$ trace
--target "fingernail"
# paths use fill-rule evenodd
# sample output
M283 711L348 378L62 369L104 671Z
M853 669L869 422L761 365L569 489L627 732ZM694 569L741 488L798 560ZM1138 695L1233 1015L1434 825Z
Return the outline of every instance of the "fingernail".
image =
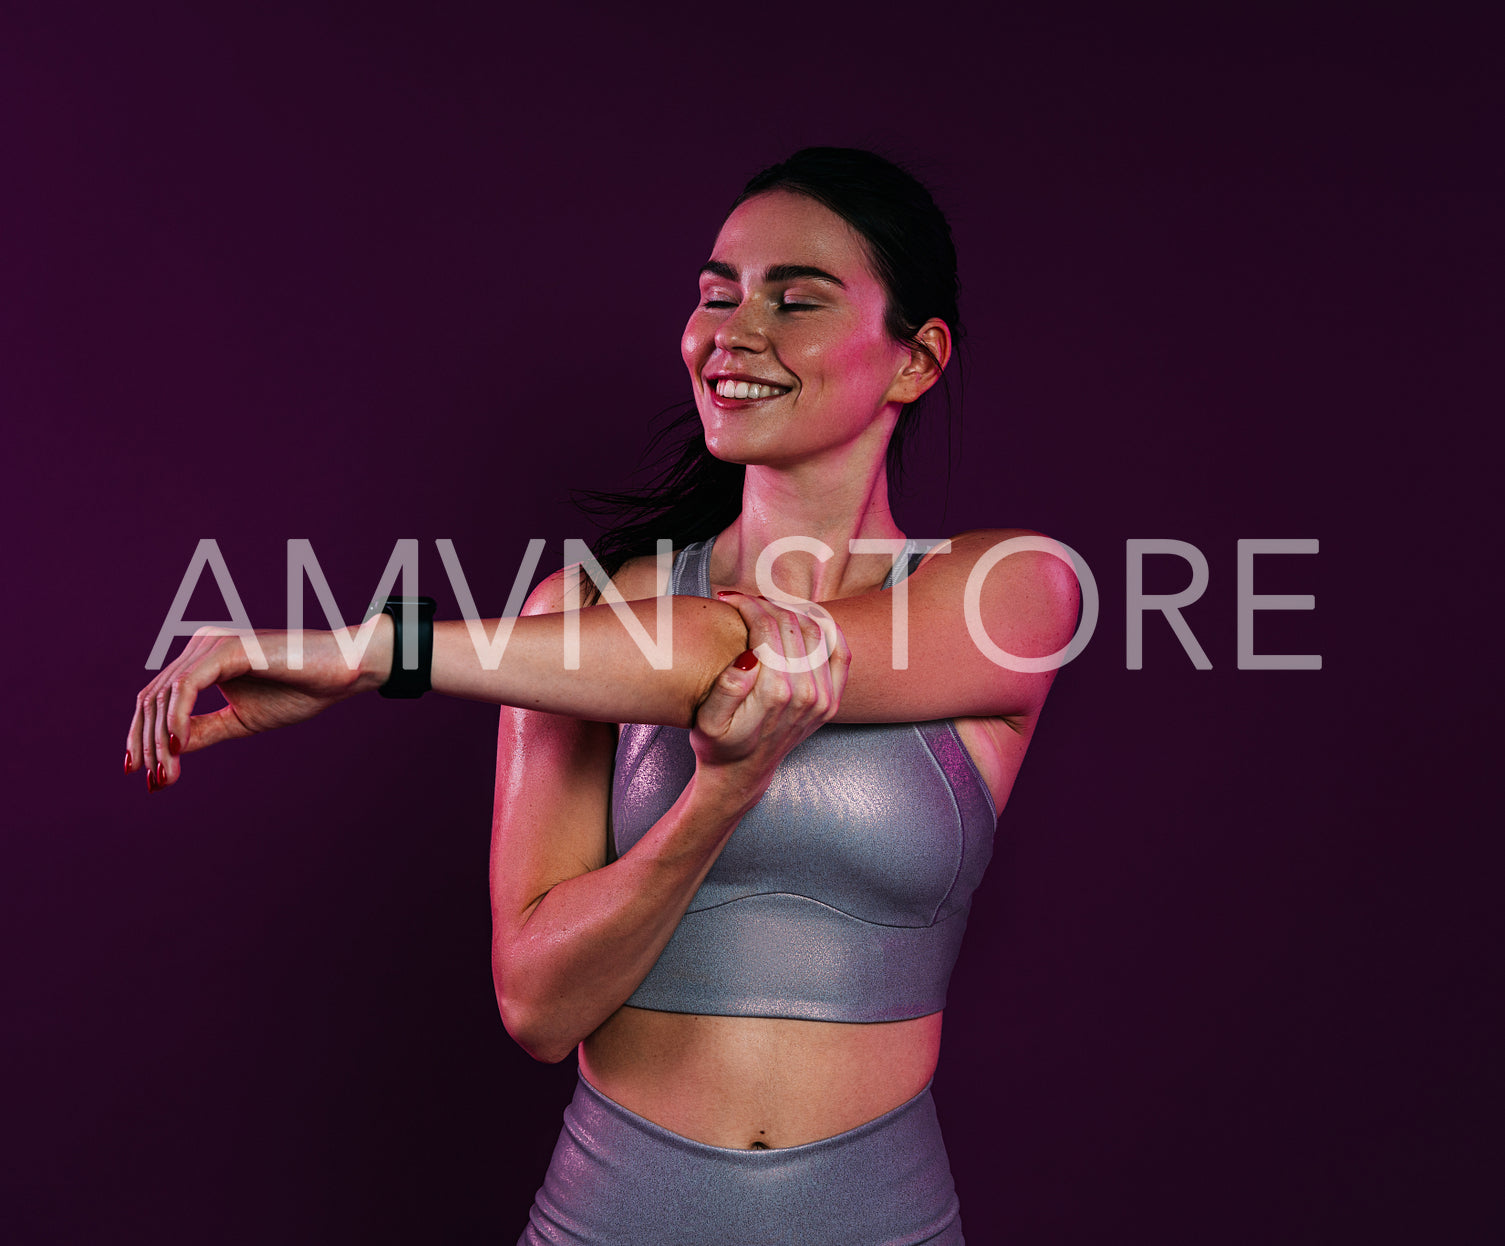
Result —
M131 753L128 749L125 754L124 763L124 772L127 776L132 768L132 757Z
M724 598L733 594L734 590L717 590L716 595L720 598Z
M748 671L758 665L758 659L751 649L745 651L734 660L733 665L737 670Z
M146 780L149 793L156 791L156 785L152 772L149 768L146 773Z
M179 754L180 748L178 740L175 734L170 732L168 739L169 750L170 754L175 756Z
M164 787L166 783L165 763L159 761L156 767L155 776L157 787Z

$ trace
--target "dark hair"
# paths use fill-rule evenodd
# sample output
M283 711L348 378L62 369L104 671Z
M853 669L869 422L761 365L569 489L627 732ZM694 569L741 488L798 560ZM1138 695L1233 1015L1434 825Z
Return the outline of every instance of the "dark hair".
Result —
M888 292L885 324L892 338L935 354L914 336L931 317L944 320L958 345L964 332L959 318L957 260L949 224L924 185L898 165L868 150L811 146L753 176L733 204L732 210L756 195L780 189L808 196L843 218L864 240L876 272ZM716 459L706 448L696 408L693 403L661 411L660 418L673 415L650 442L650 454L676 433L684 437L665 457L666 464L644 489L630 492L582 492L576 503L591 513L615 517L617 521L595 544L596 559L610 576L630 558L655 552L657 539L669 537L676 548L718 534L740 514L744 466ZM903 408L888 447L886 465L891 485L901 481L903 451L918 421L922 399ZM951 391L943 371L940 387L951 410Z

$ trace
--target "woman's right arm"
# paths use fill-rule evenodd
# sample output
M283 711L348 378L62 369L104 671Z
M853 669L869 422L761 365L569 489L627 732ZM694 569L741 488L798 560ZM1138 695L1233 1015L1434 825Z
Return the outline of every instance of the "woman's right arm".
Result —
M674 638L670 664L657 668L616 614L624 609L652 633L658 616L655 575L640 570L628 586L640 599L582 609L574 628L562 616L564 572L547 581L557 607L527 620L490 621L511 631L500 660L487 670L464 620L435 622L430 685L437 693L611 722L628 720L688 727L724 668L746 648L747 626L736 607L688 595L667 598ZM392 669L393 623L384 613L371 622L369 635L358 637L354 631L257 631L249 642L224 627L203 627L139 694L127 739L126 774L145 768L150 787L171 786L181 776L180 754L306 720L332 704L383 685ZM199 693L216 685L228 703L214 712L193 715ZM578 635L578 660L571 663L572 636ZM301 652L301 665L293 666L294 641Z
M836 629L850 636L860 679L841 708L843 721L893 722L955 717L998 717L1026 723L1039 711L1054 676L1056 661L1074 630L1079 593L1068 558L1041 550L1039 535L992 529L954 537L949 555L929 557L906 581L906 594L877 591L822 603ZM687 725L727 664L746 648L772 643L791 626L770 603L738 593L723 601L686 596L667 599L673 622L672 662L658 667L617 616L623 609L652 635L658 610L654 586L628 585L625 604L581 609L575 628L556 611L517 621L503 654L488 669L464 621L435 623L431 686L440 693L602 721ZM290 633L257 632L270 667L255 671L240 639L220 629L204 629L140 692L127 740L126 772L141 768L169 786L181 775L179 754L308 718L331 703L382 685L391 671L393 624L384 614L375 621L363 657L346 656L352 642L345 632L304 632L305 666L293 671L286 658ZM216 683L229 703L220 711L191 717L198 693ZM907 666L894 657L897 638L910 634ZM1032 548L1016 556L1000 558L1021 534ZM1037 670L997 656L997 649L1045 666ZM896 611L901 595L908 598L907 628ZM570 662L577 635L579 661Z
M699 713L690 739L697 758L695 774L672 808L629 850L609 865L606 856L616 732L614 725L506 706L501 710L491 860L494 978L499 1008L508 1031L532 1056L557 1062L617 1011L648 974L742 815L760 798L782 756L836 712L848 665L843 641L839 659L807 673L782 674L767 666L728 666L717 678ZM524 614L544 614L562 610L562 577L556 575L536 589ZM820 643L817 627L803 619L786 631L785 655L797 658Z

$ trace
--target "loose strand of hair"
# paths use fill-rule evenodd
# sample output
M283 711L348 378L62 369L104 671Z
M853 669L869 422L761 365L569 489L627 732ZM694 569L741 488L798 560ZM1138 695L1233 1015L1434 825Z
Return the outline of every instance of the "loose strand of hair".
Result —
M693 402L665 407L654 420L658 424L643 458L658 468L641 488L622 491L572 490L572 501L585 513L608 519L610 527L593 542L593 554L606 576L614 576L630 558L656 553L658 540L669 538L675 549L720 533L740 514L745 467L714 458L706 447L696 408ZM593 602L599 594L593 587L589 595Z

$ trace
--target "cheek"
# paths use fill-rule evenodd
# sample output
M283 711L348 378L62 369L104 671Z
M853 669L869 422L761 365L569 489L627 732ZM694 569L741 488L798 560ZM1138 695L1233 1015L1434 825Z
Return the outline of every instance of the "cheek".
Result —
M828 384L844 381L850 384L871 373L881 371L886 365L889 353L885 346L886 339L879 341L863 335L852 335L833 340L829 338L819 338L800 344L795 351L801 367L809 372L812 378L823 373Z
M706 346L712 336L700 322L700 316L692 315L685 328L681 342L681 351L683 360L692 373L699 373L698 363L704 356Z

